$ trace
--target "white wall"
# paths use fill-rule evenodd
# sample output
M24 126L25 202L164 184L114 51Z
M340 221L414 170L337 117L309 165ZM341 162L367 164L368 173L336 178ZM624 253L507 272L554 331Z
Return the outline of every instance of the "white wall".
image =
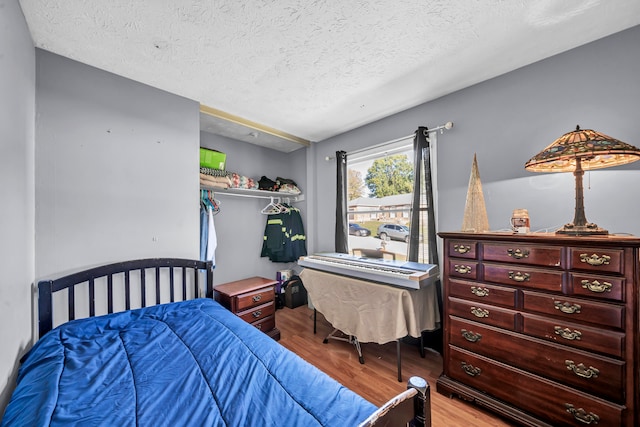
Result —
M18 359L31 344L31 288L34 278L34 134L35 92L35 55L32 41L17 0L0 3L0 270L3 274L0 278L0 349L0 415L4 412L14 386L18 367Z
M179 97L38 49L37 59L36 178L36 278L92 265L131 259L151 257L173 257L198 258L199 209L197 200L199 153L199 103Z
M533 230L556 228L572 221L574 213L574 180L572 174L549 174L531 173L524 170L524 163L563 134L574 130L576 125L597 130L640 148L640 130L637 126L640 65L640 26L638 26L476 85L317 144L311 160L318 173L309 185L317 188L313 200L309 200L309 214L317 220L313 251L332 250L335 219L331 213L335 206L335 161L325 162L325 156L333 156L336 150L351 151L411 134L421 125L433 127L453 120L454 128L437 137L438 231L455 231L461 228L473 156L477 156L491 230L506 229L513 208L528 208ZM591 172L589 189L589 174L585 175L585 207L587 219L612 232L640 235L637 213L640 209L640 161L626 166Z

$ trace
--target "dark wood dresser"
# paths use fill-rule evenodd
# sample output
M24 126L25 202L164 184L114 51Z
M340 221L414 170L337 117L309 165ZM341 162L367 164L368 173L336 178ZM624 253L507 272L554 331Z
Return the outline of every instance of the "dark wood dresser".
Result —
M437 391L448 396L456 395L485 407L526 426L640 426L640 380L639 259L640 237L575 237L544 233L521 235L506 233L439 233L444 240L443 287L444 322L444 371L437 382Z
M250 278L221 284L214 287L214 296L216 301L244 320L276 340L280 340L280 331L276 328L275 319L275 287L277 281L259 277L252 277Z

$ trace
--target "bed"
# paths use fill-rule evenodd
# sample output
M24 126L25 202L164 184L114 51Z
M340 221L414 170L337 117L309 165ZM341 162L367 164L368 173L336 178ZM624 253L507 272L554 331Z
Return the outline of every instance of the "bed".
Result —
M145 259L101 266L38 283L38 319L40 338L22 360L17 385L1 422L1 426L89 425L94 426L277 426L430 426L429 386L422 378L412 377L406 390L379 408L343 386L214 301L210 262L181 259ZM53 329L57 311L66 311L65 321Z

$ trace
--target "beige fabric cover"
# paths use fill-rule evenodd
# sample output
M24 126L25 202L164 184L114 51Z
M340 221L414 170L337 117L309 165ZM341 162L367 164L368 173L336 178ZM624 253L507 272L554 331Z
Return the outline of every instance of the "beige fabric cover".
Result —
M438 329L440 315L437 300L436 287L432 285L418 290L412 290L374 283L365 280L348 277L306 268L300 275L312 304L336 328L346 334L355 336L360 342L371 342L382 344L402 338L408 335L418 338L422 331Z

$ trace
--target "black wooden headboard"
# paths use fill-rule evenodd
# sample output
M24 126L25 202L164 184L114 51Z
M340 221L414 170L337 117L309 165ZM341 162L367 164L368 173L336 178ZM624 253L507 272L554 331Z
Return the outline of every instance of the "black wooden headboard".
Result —
M95 267L51 280L43 280L38 283L38 328L40 337L53 328L53 293L66 289L68 290L68 320L74 320L76 316L75 303L75 286L86 283L88 287L88 303L89 317L96 316L95 291L95 279L107 278L107 312L112 314L114 307L113 301L114 293L114 275L123 275L123 285L120 291L124 294L126 311L131 309L131 303L132 287L130 283L130 272L139 271L138 286L139 284L141 306L146 308L146 270L155 269L155 304L150 305L156 305L161 303L161 271L168 270L169 281L168 285L170 302L174 302L178 296L174 286L174 275L176 271L182 275L181 280L182 287L179 300L187 299L187 276L193 277L194 297L200 296L200 281L198 271L205 271L205 297L213 298L212 263L198 260L167 258L153 258L128 261Z

